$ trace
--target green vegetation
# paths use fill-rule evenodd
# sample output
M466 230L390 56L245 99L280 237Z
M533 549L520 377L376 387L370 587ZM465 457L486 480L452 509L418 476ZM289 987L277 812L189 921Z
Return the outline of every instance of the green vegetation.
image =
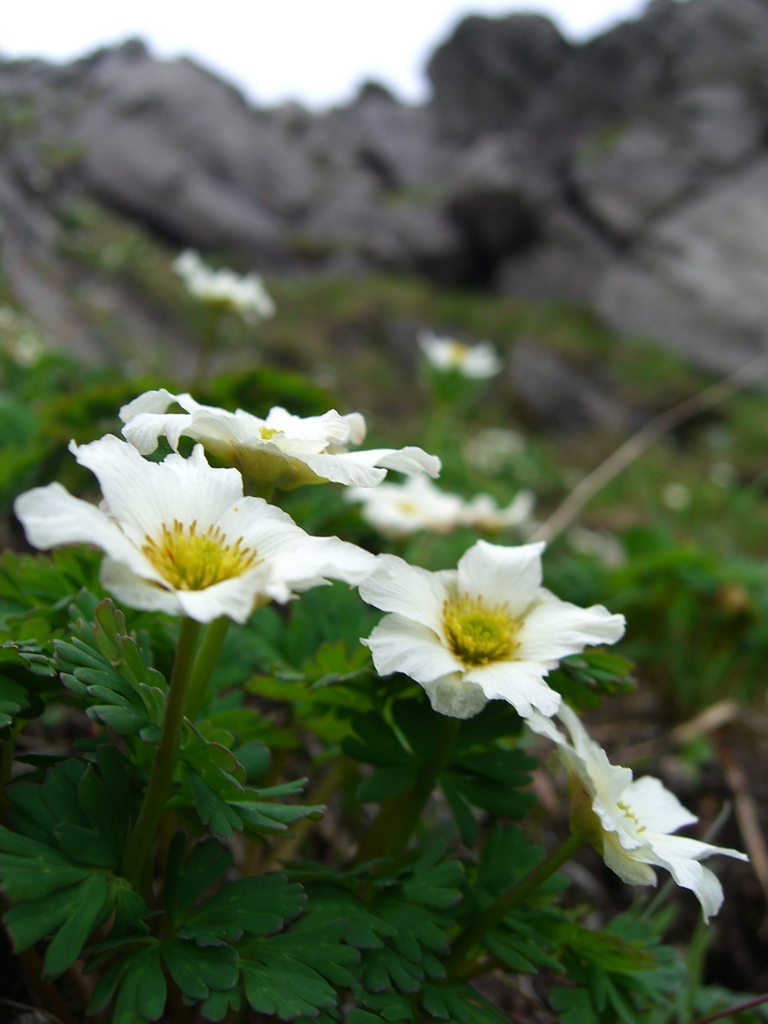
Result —
M181 346L137 367L116 329L113 365L85 366L54 348L24 315L0 308L0 508L9 549L0 562L0 800L0 881L10 906L4 920L17 952L38 949L48 978L63 978L70 1023L111 1006L113 1024L187 1020L192 1005L208 1020L245 1021L249 1012L321 1024L414 1021L503 1024L505 1006L569 1024L687 1024L750 997L736 993L766 979L706 968L728 954L716 930L693 926L690 902L676 895L648 908L647 890L623 890L590 853L583 863L590 882L575 897L564 874L551 874L455 962L450 946L544 859L544 848L567 833L566 787L530 783L538 752L511 706L498 700L448 733L419 686L402 674L379 679L360 640L380 617L341 583L311 591L284 608L269 604L229 631L196 712L181 724L169 793L158 810L157 859L136 854L135 831L171 701L178 619L114 606L98 580L99 554L81 546L48 555L27 554L10 509L17 494L55 479L90 501L97 498L93 477L75 464L66 447L120 431L119 407L149 388L189 389L200 402L264 415L275 404L302 416L359 410L370 420L367 446L419 444L444 460L440 487L468 498L482 491L506 505L524 487L535 492L540 521L623 439L614 430L590 428L558 434L532 422L506 374L460 398L435 399L410 339L420 326L493 343L505 356L521 338L533 338L580 373L600 381L638 424L710 382L650 344L619 344L582 310L527 305L393 277L269 279L279 314L255 328L224 317L212 375L195 382L194 357L203 340L204 317L169 269L171 253L150 236L94 206L68 210L62 246L78 279L129 290ZM752 391L668 436L601 492L545 556L545 583L561 598L626 614L629 632L617 648L566 658L549 682L602 733L613 761L635 745L638 765L662 775L710 825L724 797L719 745L744 748L764 779L765 665L768 658L768 395ZM308 533L332 534L433 570L450 567L481 536L469 528L392 540L376 534L335 484L301 488L274 498ZM755 952L761 911L745 911L750 871L728 867L723 936L746 933ZM744 711L713 738L699 733L680 750L670 738L676 726L726 698ZM503 428L520 437L500 454L478 457L485 430ZM176 350L190 355L186 380L172 363ZM743 847L733 821L718 843ZM45 987L26 959L27 977L45 1002ZM764 1012L756 1008L725 1020L757 1022Z

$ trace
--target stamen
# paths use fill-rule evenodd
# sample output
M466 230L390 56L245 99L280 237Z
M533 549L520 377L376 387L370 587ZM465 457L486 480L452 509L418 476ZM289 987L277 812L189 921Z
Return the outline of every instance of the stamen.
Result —
M228 579L241 575L258 563L257 552L244 546L242 536L233 543L227 543L219 527L210 525L204 533L197 533L197 524L194 520L189 527L175 519L172 528L163 523L161 537L156 540L146 536L146 543L142 549L164 580L175 589L192 591L201 590Z
M510 658L519 646L516 636L519 629L519 623L510 612L506 604L488 607L481 598L462 597L449 599L444 603L443 614L444 627L451 649L466 665L479 665Z
M646 826L641 826L638 817L630 809L626 804L619 800L617 803L618 808L635 824L637 834L640 834L646 830Z

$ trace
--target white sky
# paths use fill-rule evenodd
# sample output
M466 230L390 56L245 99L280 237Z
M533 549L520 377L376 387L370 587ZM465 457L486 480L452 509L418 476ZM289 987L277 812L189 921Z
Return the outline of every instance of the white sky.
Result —
M3 57L40 56L53 60L68 60L101 46L132 36L142 36L158 56L188 55L238 85L255 102L269 104L295 98L313 108L348 99L363 80L372 77L386 84L402 99L418 100L428 93L423 67L435 44L444 39L460 18L469 13L499 14L533 10L551 16L570 39L584 39L623 19L639 15L646 4L641 0L481 0L473 4L463 0L204 0L20 0L5 0L0 21L0 53Z

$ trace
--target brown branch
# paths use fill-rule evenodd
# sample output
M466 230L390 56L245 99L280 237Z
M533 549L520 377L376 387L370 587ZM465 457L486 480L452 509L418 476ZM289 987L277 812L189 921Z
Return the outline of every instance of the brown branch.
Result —
M768 902L768 849L759 822L758 809L749 787L747 776L734 756L727 739L723 737L719 745L719 757L727 783L733 792L738 823L753 869Z
M578 484L554 512L530 537L531 541L550 541L570 526L596 494L666 434L694 416L721 403L744 388L764 378L768 372L768 353L763 353L715 384L684 400L650 421L624 443Z
M737 1005L697 1020L693 1024L712 1024L714 1022L747 1010L768 1002L768 992Z

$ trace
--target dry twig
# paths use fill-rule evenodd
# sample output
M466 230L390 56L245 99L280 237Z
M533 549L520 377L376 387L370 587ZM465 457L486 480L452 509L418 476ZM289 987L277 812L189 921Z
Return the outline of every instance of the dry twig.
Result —
M734 756L727 739L723 737L719 745L719 756L726 780L734 795L737 819L752 867L757 877L767 901L768 901L768 849L760 826L757 805L752 795L746 775Z
M555 511L530 537L531 541L550 541L570 526L588 503L596 494L666 434L692 417L721 403L742 389L764 378L768 372L768 353L763 353L715 384L688 398L653 419L632 436L578 484Z

